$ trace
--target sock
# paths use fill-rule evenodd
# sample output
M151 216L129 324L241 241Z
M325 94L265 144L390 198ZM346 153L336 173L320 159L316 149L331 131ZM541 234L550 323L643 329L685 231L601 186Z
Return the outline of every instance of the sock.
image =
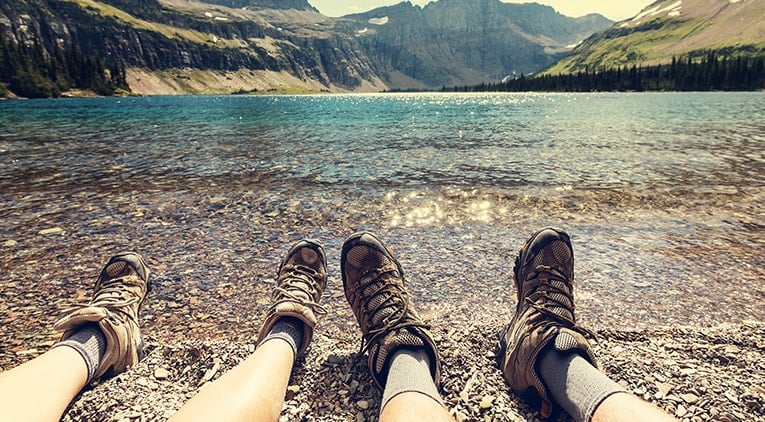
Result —
M541 356L539 368L540 376L547 386L554 401L577 421L589 422L598 406L609 396L626 390L596 368L580 355L574 352L560 352L550 348Z
M88 323L81 327L66 339L55 344L51 347L65 346L69 347L77 351L81 355L85 362L88 373L88 384L92 381L95 374L99 367L101 362L105 355L107 343L103 333L96 323Z
M425 395L443 405L443 402L439 394L432 377L430 369L431 363L427 353L422 349L411 350L409 349L402 349L395 352L392 358L386 384L384 388L380 412L392 398L399 394L407 392L417 392Z
M280 339L287 342L291 347L293 351L293 356L297 359L297 352L302 344L303 336L302 326L303 322L293 317L284 317L277 320L265 338L258 344L261 345L267 341L274 339Z

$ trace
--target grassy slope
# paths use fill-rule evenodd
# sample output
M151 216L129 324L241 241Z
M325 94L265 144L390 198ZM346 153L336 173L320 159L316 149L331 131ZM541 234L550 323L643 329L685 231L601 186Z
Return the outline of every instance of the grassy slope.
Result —
M761 55L765 54L765 39L763 25L757 16L740 13L713 20L696 17L681 19L659 18L631 28L625 28L620 24L577 47L572 54L544 72L548 74L571 73L589 68L612 67L636 64L648 65L671 62L673 56L681 56L704 50L725 50L730 54Z

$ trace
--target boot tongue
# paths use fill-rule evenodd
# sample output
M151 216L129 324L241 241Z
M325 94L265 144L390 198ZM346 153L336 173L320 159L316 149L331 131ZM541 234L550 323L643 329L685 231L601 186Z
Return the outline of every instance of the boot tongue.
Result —
M115 278L122 277L128 275L132 272L132 268L126 262L122 261L117 261L107 266L102 272L107 275L108 278Z

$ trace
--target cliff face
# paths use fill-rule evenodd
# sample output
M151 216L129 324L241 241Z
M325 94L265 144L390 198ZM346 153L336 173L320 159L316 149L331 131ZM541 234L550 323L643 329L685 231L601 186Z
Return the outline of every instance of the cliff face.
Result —
M420 8L405 2L391 7L377 9L367 13L344 17L354 21L358 40L377 65L385 69L384 79L395 85L391 75L402 74L413 83L428 87L445 85L478 84L485 82L496 82L507 76L533 73L554 63L570 50L572 46L596 31L607 28L612 22L599 15L592 15L578 19L569 18L559 14L549 7L536 4L509 4L494 0L442 0Z
M228 71L242 69L276 71L287 71L299 78L313 79L326 86L335 85L350 89L360 85L362 80L373 76L368 62L358 57L352 38L330 31L323 37L315 37L282 27L278 21L278 15L268 19L246 10L239 11L223 7L198 7L194 9L175 9L153 0L111 0L96 2L84 2L29 0L25 2L4 3L0 6L4 19L0 20L0 26L14 42L29 45L40 39L44 48L51 53L58 49L77 49L102 58L106 61L117 60L128 66L151 70L163 70L181 68ZM314 10L295 11L298 27L313 21L319 22L325 19ZM349 60L355 65L351 70L346 64Z
M435 87L496 81L508 75L534 72L555 62L569 45L610 24L605 18L594 16L578 19L567 18L544 6L503 4L497 0L441 0L422 8L407 3L362 14L335 19L322 16L305 0L8 0L0 3L0 31L9 44L37 51L41 57L51 57L75 50L97 58L107 67L116 63L130 70L152 73L173 71L236 72L248 71L263 79L265 75L285 75L295 84L330 90L375 90L389 88ZM267 81L249 88L269 87ZM248 90L247 82L238 89Z

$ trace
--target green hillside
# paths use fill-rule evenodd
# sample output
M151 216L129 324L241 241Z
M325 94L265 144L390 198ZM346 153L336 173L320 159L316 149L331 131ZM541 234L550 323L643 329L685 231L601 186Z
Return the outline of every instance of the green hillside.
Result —
M741 1L734 3L727 0L686 0L682 2L658 1L632 19L618 23L609 29L592 36L573 50L571 54L543 72L543 74L566 74L603 68L614 68L636 65L647 66L671 63L673 58L703 58L711 50L724 57L765 57L765 8L760 0Z

